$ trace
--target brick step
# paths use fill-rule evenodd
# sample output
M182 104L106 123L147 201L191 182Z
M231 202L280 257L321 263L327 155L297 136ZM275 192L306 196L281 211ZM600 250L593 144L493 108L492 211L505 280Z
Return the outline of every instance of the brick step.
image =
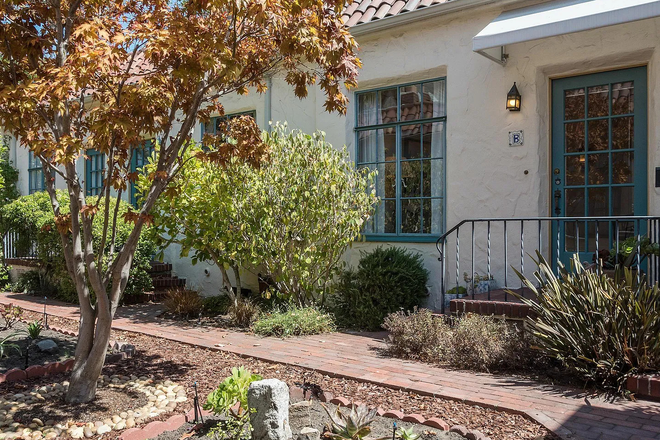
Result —
M154 278L153 281L154 289L157 290L169 288L174 287L185 287L186 283L186 278L179 278L175 276L174 277L170 277Z
M156 262L151 262L151 269L148 273L155 274L159 274L165 272L171 273L172 269L172 264L168 263Z

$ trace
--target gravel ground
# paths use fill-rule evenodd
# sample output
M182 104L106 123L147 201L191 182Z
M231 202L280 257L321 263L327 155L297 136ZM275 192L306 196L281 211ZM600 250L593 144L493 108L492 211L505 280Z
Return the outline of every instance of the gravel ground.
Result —
M316 428L320 433L324 432L324 427L329 425L330 420L327 414L318 401L314 400L290 406L290 424L294 440L303 428L307 427ZM202 427L192 431L194 424L185 424L179 430L167 432L158 436L153 440L180 440L185 434L191 433L186 438L196 439L207 438L208 429L222 420L217 417L206 418ZM420 440L465 440L462 436L421 425L398 421L396 427L411 428L421 435ZM393 420L382 417L376 417L370 425L372 430L369 438L391 437L393 429ZM337 406L328 404L328 409L333 412ZM349 411L344 408L344 412Z
M265 362L250 358L243 358L230 353L212 350L131 332L113 331L113 338L126 341L136 346L138 353L130 360L115 366L106 367L103 374L133 374L138 370L143 375L153 374L157 378L167 378L179 383L190 390L196 381L198 385L200 400L205 401L205 396L216 387L219 382L229 375L232 367L241 365L267 378L277 378L286 382L290 385L306 383L319 385L322 390L338 396L345 396L373 407L379 406L389 410L395 409L410 413L417 413L427 418L436 417L442 418L450 425L463 425L471 429L476 429L495 440L553 440L558 438L535 422L522 416L445 399L431 397L347 379L328 377L315 371L293 366ZM50 316L50 324L77 330L77 322ZM182 409L191 409L191 400Z
M26 368L25 361L26 353L28 357L28 366L57 362L73 357L75 351L76 339L50 330L43 329L38 340L34 341L28 338L27 329L27 324L19 321L14 324L11 329L5 329L0 331L0 340L12 336L6 343L18 344L21 353L10 348L5 348L5 354L7 357L0 358L0 373L4 373L11 369L15 368L22 369ZM45 353L40 351L36 346L36 342L47 339L52 339L58 346L57 350L52 353ZM37 314L36 319L40 319L43 315Z

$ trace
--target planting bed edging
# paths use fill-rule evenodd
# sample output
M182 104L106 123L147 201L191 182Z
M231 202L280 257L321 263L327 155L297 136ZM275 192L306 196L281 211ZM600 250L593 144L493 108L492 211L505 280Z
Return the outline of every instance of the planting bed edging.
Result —
M631 392L641 397L644 397L656 399L660 399L660 376L638 375L629 376L626 382L626 389Z
M533 313L528 305L520 303L496 301L472 300L468 299L454 299L450 301L450 314L460 314L471 313L489 316L489 315L504 316L509 319L524 319L528 317L532 317Z

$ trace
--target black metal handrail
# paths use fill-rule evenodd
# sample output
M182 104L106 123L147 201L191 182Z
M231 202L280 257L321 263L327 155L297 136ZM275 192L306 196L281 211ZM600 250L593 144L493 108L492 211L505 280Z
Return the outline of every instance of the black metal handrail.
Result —
M439 259L442 263L441 280L442 311L444 312L447 289L447 239L455 235L456 241L456 259L455 284L458 293L461 259L460 236L461 228L467 226L470 233L470 256L471 278L475 273L475 235L476 225L485 225L485 262L487 279L491 280L493 256L492 252L493 226L501 223L502 229L504 288L504 301L509 300L505 290L509 288L508 281L509 262L509 243L512 239L512 224L519 225L519 238L516 234L515 241L519 241L520 249L520 265L516 268L524 275L526 256L535 252L525 252L525 226L535 222L538 228L536 233L528 227L527 232L535 238L536 250L542 253L544 245L544 236L548 237L547 248L556 251L546 259L558 263L561 259L562 225L575 224L575 252L580 253L580 224L585 225L585 234L589 234L589 224L594 224L595 255L600 256L600 223L614 225L614 240L616 265L618 260L621 228L620 223L634 223L632 234L637 236L637 268L641 267L640 243L643 229L647 230L651 241L657 243L660 236L660 217L654 216L595 216L593 217L530 217L508 218L476 218L463 220L440 236L436 242L436 247L440 255ZM649 280L657 284L660 273L660 259L653 255L649 269ZM490 281L486 300L491 300ZM552 236L551 229L556 225L556 237ZM582 237L589 247L590 236ZM546 236L543 230L545 225L550 227ZM641 270L637 270L637 277L641 279ZM596 257L595 262L600 264L600 257ZM606 225L609 233L611 226ZM623 233L631 233L625 229ZM474 283L472 294L474 299Z

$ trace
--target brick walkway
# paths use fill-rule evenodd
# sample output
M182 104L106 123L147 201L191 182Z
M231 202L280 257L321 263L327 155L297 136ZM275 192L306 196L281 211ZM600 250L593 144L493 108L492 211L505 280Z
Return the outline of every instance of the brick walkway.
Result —
M258 337L224 330L192 328L157 322L155 318L160 309L155 304L120 308L112 327L121 330L132 331L275 362L291 364L317 370L325 374L381 384L385 386L413 391L421 394L438 396L529 415L565 439L633 440L660 439L660 403L647 401L610 403L597 398L588 397L579 391L537 383L531 380L493 375L451 371L419 363L380 357L377 350L383 347L382 334L351 334L341 333L284 340ZM13 303L29 310L43 312L43 302L34 297L14 294L1 294L0 303ZM48 300L48 314L78 320L77 308Z

